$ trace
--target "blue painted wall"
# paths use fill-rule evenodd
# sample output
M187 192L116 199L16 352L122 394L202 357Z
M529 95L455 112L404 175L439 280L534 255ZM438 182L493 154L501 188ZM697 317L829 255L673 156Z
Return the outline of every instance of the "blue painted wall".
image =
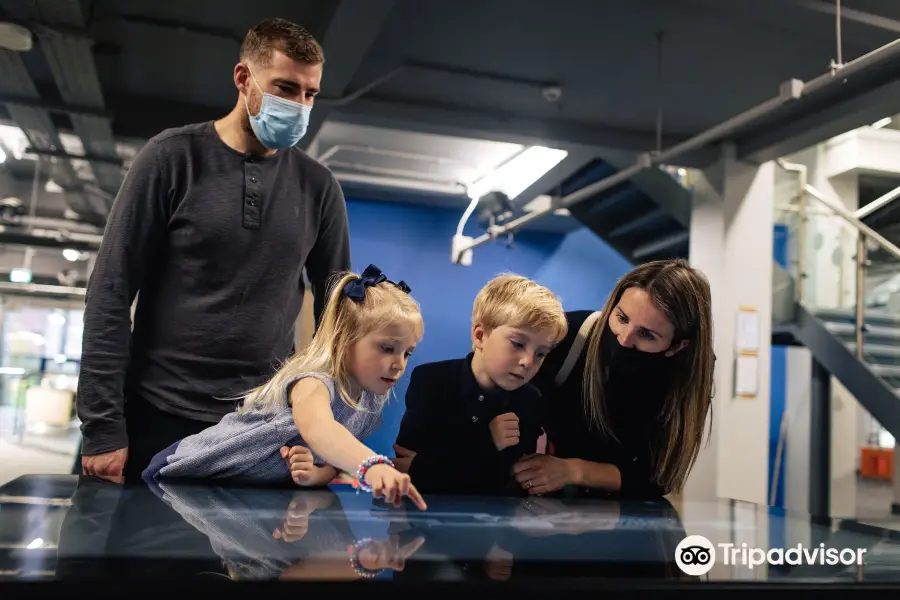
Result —
M602 308L617 281L634 267L633 265L587 228L581 228L567 235L552 255L545 262L533 278L559 295L566 310L598 310Z
M474 250L472 266L453 265L450 261L450 240L456 230L461 211L360 200L348 197L348 215L350 224L352 264L357 273L371 263L377 264L392 280L404 279L411 287L413 295L421 306L425 325L425 335L411 359L407 372L396 387L396 397L385 410L383 426L365 442L375 451L390 454L404 410L403 400L412 368L423 363L465 356L471 348L470 333L472 304L477 293L486 282L499 273L514 272L548 286L561 296L565 309L601 308L616 281L630 269L631 265L590 231L580 229L570 234L518 233L511 249L498 240ZM483 232L471 220L464 233L477 236Z

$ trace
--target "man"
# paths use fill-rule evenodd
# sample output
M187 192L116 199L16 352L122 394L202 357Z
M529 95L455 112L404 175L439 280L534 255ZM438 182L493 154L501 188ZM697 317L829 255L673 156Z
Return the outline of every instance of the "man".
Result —
M320 45L304 28L283 19L266 20L248 32L232 75L239 96L232 112L219 120L164 131L149 141L136 157L114 203L88 287L77 411L83 424L82 469L87 474L137 480L153 456L177 440L200 431L234 409L238 397L266 380L292 351L293 331L304 293L302 271L305 267L313 288L316 322L324 305L329 280L336 272L350 269L349 235L345 201L339 184L325 168L294 147L304 135L322 75L324 59ZM138 295L132 332L130 306Z

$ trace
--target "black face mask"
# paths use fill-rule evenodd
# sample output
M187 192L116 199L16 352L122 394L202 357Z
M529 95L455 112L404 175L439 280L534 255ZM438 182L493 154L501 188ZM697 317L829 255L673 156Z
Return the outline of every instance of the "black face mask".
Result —
M665 356L668 349L654 353L641 351L635 348L626 348L619 343L615 335L607 324L604 328L602 336L601 345L603 364L608 369L610 374L624 374L645 377L659 376L668 372L674 362L673 357Z

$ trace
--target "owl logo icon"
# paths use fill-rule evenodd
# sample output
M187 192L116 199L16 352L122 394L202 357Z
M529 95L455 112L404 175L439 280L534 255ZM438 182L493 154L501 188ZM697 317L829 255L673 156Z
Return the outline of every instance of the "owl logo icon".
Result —
M675 552L675 560L678 567L686 574L692 576L700 576L710 572L715 562L715 549L713 545L706 537L699 535L691 535L683 539L677 546Z

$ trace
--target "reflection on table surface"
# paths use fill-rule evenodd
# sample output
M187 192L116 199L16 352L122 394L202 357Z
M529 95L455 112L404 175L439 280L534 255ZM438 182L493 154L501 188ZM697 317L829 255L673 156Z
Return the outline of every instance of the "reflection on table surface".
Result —
M741 502L685 503L677 509L665 499L650 500L603 498L518 498L429 496L427 511L385 505L342 484L315 490L228 487L185 483L127 486L92 477L27 475L0 488L0 579L73 581L187 577L232 580L451 582L580 582L611 580L672 583L741 580L836 582L900 581L900 542L896 533L844 520L824 520ZM812 560L814 564L749 564L741 559L741 549L787 549L799 545L806 549L862 549L862 564ZM699 576L687 573L676 559L680 544L688 535L704 535L718 551L709 571Z

